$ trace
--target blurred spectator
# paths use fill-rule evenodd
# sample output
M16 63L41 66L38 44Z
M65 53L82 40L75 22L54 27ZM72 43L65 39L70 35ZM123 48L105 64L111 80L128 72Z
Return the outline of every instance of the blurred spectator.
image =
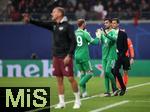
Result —
M21 17L20 13L16 10L14 6L11 6L10 13L10 17L12 21L18 21L22 18Z
M26 5L25 0L21 0L19 3L18 10L19 8L19 12L24 13L26 9Z
M74 20L76 18L74 12L75 14L75 10L76 4L69 1L67 4L67 8L68 7L66 10L67 14L66 15L70 20Z
M68 0L68 3L70 3L74 6L76 6L77 5L77 1L75 0Z
M97 3L94 7L94 11L98 13L100 19L104 19L107 14L107 11L104 10L104 6L102 5L101 1Z
M150 10L149 6L150 8L149 4L147 4L145 0L141 0L141 6L140 4L141 11L149 11Z
M30 14L36 19L42 19L40 18L48 19L48 17L53 8L57 6L61 6L65 8L66 12L66 16L67 15L69 19L74 20L77 18L80 18L94 20L99 20L109 16L110 17L116 17L122 19L133 19L135 18L135 14L138 10L140 14L140 19L150 19L150 0L9 0L8 6L6 6L8 11L2 11L6 13L9 12L10 12L10 3L15 9L16 10L10 13L16 13L12 16L16 15L15 17L19 16L19 13L26 13L26 12ZM8 21L10 16L5 16L8 14L5 14L1 12L0 14L4 14L1 16L6 15L3 17L7 17L7 19L3 19ZM17 20L21 20L19 19L14 19Z
M76 19L81 19L79 18L86 19L86 13L87 13L82 4L80 3L78 6L78 7L75 13Z
M92 6L87 14L87 19L90 20L97 20L99 15L97 14L99 13L95 12L93 7Z

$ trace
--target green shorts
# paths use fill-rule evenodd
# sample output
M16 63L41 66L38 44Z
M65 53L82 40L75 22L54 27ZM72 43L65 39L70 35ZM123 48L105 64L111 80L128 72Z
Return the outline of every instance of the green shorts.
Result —
M79 62L81 63L76 62L76 65L79 71L92 71L92 69L91 62L89 61L85 61L83 62Z

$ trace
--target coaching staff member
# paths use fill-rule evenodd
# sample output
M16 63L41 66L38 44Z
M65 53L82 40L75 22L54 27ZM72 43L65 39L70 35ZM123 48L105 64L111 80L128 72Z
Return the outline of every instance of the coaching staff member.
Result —
M112 18L112 28L116 29L117 33L118 33L117 42L117 50L118 58L116 62L113 70L112 71L114 75L118 80L119 84L120 84L121 88L120 96L124 95L126 90L126 87L123 81L122 76L120 72L121 67L122 65L124 70L129 70L130 64L130 63L127 56L126 57L126 53L128 49L127 39L127 35L123 30L122 32L119 28L119 20L118 18L114 18L113 20Z
M61 7L57 7L55 8L54 8L51 14L52 18L52 22L47 22L35 21L31 19L28 17L24 17L24 21L27 23L28 22L35 25L45 28L53 32L53 36L52 40L53 44L52 46L53 54L53 66L54 68L53 75L55 75L57 80L58 86L59 102L56 106L55 108L58 109L63 108L65 107L64 94L64 86L63 79L64 81L64 76L68 77L68 79L71 85L75 96L75 100L73 108L76 109L80 108L81 103L80 102L80 97L78 90L78 86L76 80L74 79L73 72L73 56L76 46L76 42L75 35L73 29L69 23L67 21L65 16L65 12L63 8Z

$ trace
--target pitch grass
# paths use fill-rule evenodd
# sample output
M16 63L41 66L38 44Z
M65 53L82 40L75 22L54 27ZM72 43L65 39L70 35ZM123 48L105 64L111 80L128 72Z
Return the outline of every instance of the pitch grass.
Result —
M121 101L127 100L131 101L127 103L119 106L117 106L106 110L103 112L148 112L150 109L150 85L147 85L143 86L135 88L128 90L126 94L124 96L108 97L110 98L102 97L97 97L90 99L82 101L82 107L78 110L74 110L72 109L73 105L73 103L70 103L66 105L66 108L59 110L57 110L53 108L51 108L51 112L89 112L89 111L104 107ZM56 82L55 78L0 78L0 86L3 87L47 87L51 87L51 106L57 103L58 103L57 88ZM104 79L103 79L99 77L93 77L88 83L87 85L88 95L91 96L104 93L105 92L104 85ZM150 77L130 77L128 87L148 82L150 82ZM66 78L64 79L65 85L65 101L75 100L68 80ZM76 78L78 82L78 80L80 79Z

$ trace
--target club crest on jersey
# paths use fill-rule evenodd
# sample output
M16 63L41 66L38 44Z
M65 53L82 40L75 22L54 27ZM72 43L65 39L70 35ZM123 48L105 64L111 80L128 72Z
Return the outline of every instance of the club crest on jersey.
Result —
M65 71L68 72L69 71L68 67L65 67Z
M60 31L64 29L63 27L59 27L59 29Z

